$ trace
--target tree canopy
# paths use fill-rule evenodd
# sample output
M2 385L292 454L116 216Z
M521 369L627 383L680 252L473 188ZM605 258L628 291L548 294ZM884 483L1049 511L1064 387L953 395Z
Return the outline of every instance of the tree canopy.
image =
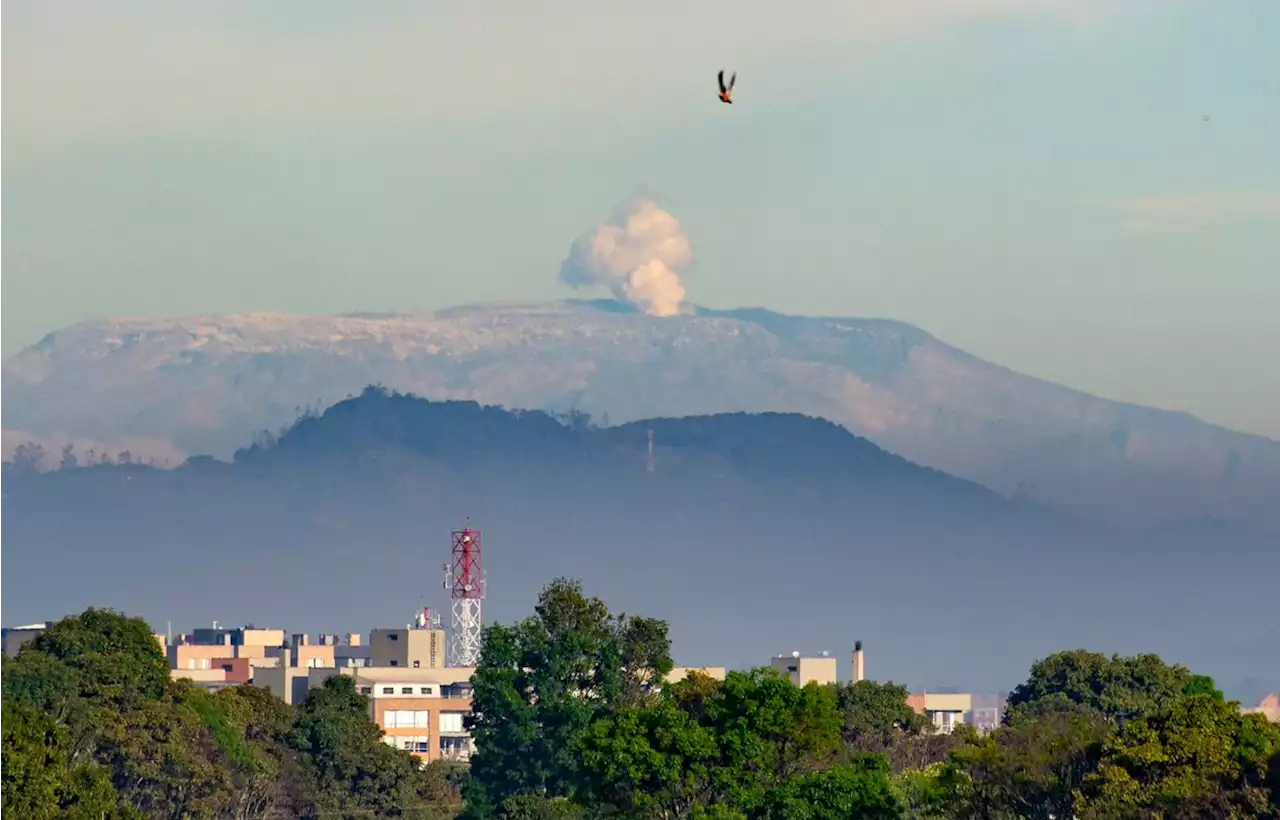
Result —
M1151 655L1107 656L1076 649L1033 662L1027 680L1012 691L1005 723L984 736L964 725L945 735L908 705L907 688L888 682L798 686L771 668L732 671L720 680L695 672L674 683L665 681L672 664L667 624L647 617L613 613L575 581L560 578L545 587L529 619L487 627L473 681L473 710L466 720L476 744L471 764L420 762L387 745L352 677L336 673L293 708L253 685L210 692L170 676L159 647L144 622L97 608L59 622L3 664L3 811L23 818L89 820L260 820L356 818L554 820L826 820L861 818L936 820L1080 820L1280 817L1280 727L1224 698L1212 679Z

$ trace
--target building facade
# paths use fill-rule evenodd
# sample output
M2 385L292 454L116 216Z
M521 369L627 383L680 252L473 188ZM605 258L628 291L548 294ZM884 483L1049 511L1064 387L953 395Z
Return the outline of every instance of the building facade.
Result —
M338 674L352 676L358 692L369 698L370 717L384 730L383 742L394 747L409 751L425 763L439 759L468 760L474 748L469 733L464 729L463 718L471 709L471 678L475 670L471 668L380 667L373 666L309 670L308 683L311 688L322 686L327 679Z
M816 683L820 685L835 684L837 680L837 662L835 658L826 655L815 657L803 657L796 651L790 655L779 655L771 659L770 666L788 677L798 686L804 686L810 683Z

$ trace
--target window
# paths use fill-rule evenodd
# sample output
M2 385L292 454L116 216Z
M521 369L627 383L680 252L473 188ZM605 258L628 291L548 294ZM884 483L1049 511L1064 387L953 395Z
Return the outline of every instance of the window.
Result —
M394 687L382 687L382 694L387 695L394 694Z
M406 695L413 695L414 691L412 686L408 686L406 687L402 687L401 694Z
M393 667L398 666L398 661L393 659L389 661L389 665Z
M412 664L414 668L419 668L420 666L420 661L418 660L414 660Z
M389 633L387 637L389 641L398 641L398 633Z
M433 688L428 686L424 686L420 688L420 694L429 696L434 694Z
M372 687L368 686L363 686L359 688L362 695L372 695Z
M397 748L407 751L426 754L429 750L429 738L425 736L407 736L394 738L393 745Z
M464 732L463 719L463 712L454 711L440 712L440 716L439 733L460 733Z
M472 750L472 746L470 738L453 736L455 737L440 737L439 742L441 756L446 759L457 759L464 760L468 759Z
M430 712L426 710L386 710L383 717L383 728L429 728Z

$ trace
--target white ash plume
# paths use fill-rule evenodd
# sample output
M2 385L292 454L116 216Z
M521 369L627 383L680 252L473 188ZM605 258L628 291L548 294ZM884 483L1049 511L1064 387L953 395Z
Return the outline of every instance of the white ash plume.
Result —
M672 215L648 199L635 198L619 210L612 220L579 237L573 244L560 270L560 280L574 288L602 285L609 287L615 296L634 305L653 317L678 315L686 293L676 269L686 266L693 260L691 247L678 222Z

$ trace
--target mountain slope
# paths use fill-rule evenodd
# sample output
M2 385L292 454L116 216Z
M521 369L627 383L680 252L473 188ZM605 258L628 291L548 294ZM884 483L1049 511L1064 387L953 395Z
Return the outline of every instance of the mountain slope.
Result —
M438 568L448 555L448 531L469 515L484 534L489 620L510 620L526 613L540 585L557 574L580 578L619 609L669 618L681 663L737 666L762 663L772 652L834 650L839 658L855 638L873 647L872 674L931 686L950 684L995 688L1024 674L1027 661L1064 646L1155 650L1234 680L1278 673L1255 633L1270 616L1277 553L1241 531L1209 533L1211 549L1197 529L1141 537L1065 517L894 456L826 421L789 414L741 414L664 419L605 429L563 426L542 413L421 400L371 391L303 420L280 438L240 450L232 463L197 458L171 471L126 464L33 473L9 469L4 478L3 534L7 575L3 617L7 622L43 620L96 603L142 614L153 622L254 621L298 630L340 632L401 624L419 605L443 605ZM654 471L646 471L648 430L655 431Z
M1195 513L1280 528L1280 443L1205 424L1189 415L1112 402L1011 372L954 349L913 326L882 320L792 317L761 310L700 311L694 316L656 319L611 302L567 302L532 305L483 305L446 310L430 316L363 315L306 317L266 314L84 323L59 331L4 362L5 428L14 437L160 440L188 453L226 454L255 432L288 424L301 406L330 404L372 382L434 398L470 399L509 406L581 409L615 423L655 416L745 411L799 412L830 419L911 460L980 482L1005 494L1017 491L1084 514L1140 523Z

